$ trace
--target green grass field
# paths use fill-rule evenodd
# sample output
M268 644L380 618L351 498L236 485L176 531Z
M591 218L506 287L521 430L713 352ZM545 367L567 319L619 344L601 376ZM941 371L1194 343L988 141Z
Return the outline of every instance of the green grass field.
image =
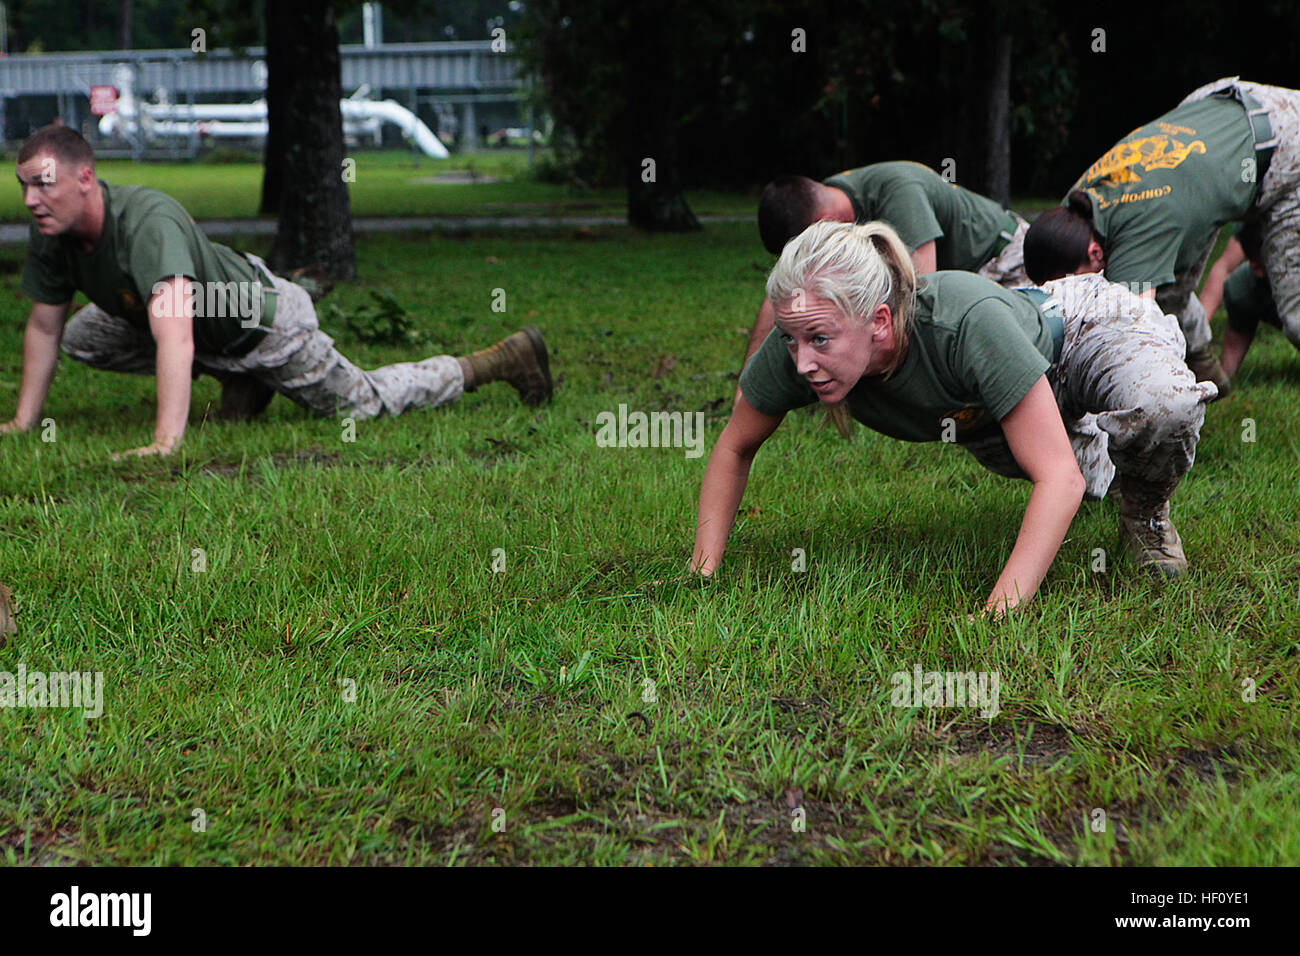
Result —
M526 150L489 150L438 160L398 150L353 152L356 179L349 185L353 216L625 216L626 198L624 191L540 183L529 175ZM98 177L114 184L154 186L178 198L195 219L257 218L263 170L260 162L140 163L110 159L97 162ZM691 192L690 205L697 215L752 215L757 197L707 191ZM0 194L0 221L30 222L15 181L14 188ZM463 184L434 182L441 174L470 171L493 182ZM2 156L4 164L12 170L15 155ZM539 162L547 154L537 151Z
M327 299L349 309L388 289L430 335L429 352L464 352L532 321L545 331L562 384L551 406L525 410L505 385L488 386L448 408L359 424L349 443L338 421L311 419L282 397L252 426L203 423L216 383L199 380L185 450L174 459L110 463L108 453L144 443L152 432L153 381L61 363L46 410L57 432L0 439L0 579L15 591L19 632L0 653L0 671L103 671L103 717L62 709L0 708L0 859L19 864L758 864L1293 864L1300 861L1300 750L1296 745L1300 569L1300 360L1281 336L1265 328L1231 397L1210 408L1195 468L1176 495L1174 512L1194 573L1162 589L1133 574L1120 553L1113 505L1085 502L1037 601L1005 624L970 623L1011 548L1029 486L991 476L954 447L897 443L861 429L847 444L813 414L793 414L759 455L725 563L710 583L684 578L704 461L676 449L597 448L596 414L628 407L705 413L708 452L728 413L740 357L768 263L747 222L683 236L644 236L616 227L579 242L568 232L425 239L369 235L358 240L359 280ZM1001 710L891 706L891 674L921 670L998 672ZM12 414L26 305L16 289L23 249L0 248L0 418ZM219 169L188 201L248 187L239 170ZM339 338L344 350L366 367L411 355ZM508 312L491 311L492 289L506 289Z

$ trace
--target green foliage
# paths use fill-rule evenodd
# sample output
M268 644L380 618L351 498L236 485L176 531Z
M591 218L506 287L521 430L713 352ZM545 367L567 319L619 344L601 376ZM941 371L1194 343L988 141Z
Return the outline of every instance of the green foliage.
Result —
M71 3L67 0L8 0L5 4L9 30L9 52L14 53L52 51L114 50L118 48L120 3L87 2ZM195 0L195 4L180 5L171 0L132 0L132 47L138 49L188 47L191 41L191 28L211 25L213 20L203 18L204 5L220 2L224 7L243 5L250 0ZM230 20L224 10L220 20ZM214 31L209 29L209 41Z
M850 166L905 157L937 166L946 158L956 159L959 182L981 190L989 138L987 84L997 41L1010 37L1012 53L1010 85L1013 191L1058 194L1123 133L1171 108L1184 94L1217 76L1235 74L1289 86L1300 51L1300 9L1290 0L1262 0L1248 17L1216 0L1190 0L1172 17L1166 9L1148 16L1118 0L1051 6L1025 0L722 0L707 4L662 3L659 14L673 39L674 56L662 69L632 80L673 101L685 185L757 185L783 172L824 176ZM520 49L537 80L537 95L568 137L558 141L585 179L604 184L621 183L620 129L645 117L627 115L625 63L638 44L624 0L533 0L527 8ZM1092 51L1094 29L1107 30L1107 52ZM792 52L792 30L806 33L806 52ZM1160 42L1151 42L1153 23L1158 23Z
M513 32L518 17L503 0L386 0L381 11L384 43L485 40L490 37L488 22L500 17L508 34ZM343 4L337 4L340 39L342 43L361 43L363 36L363 20L360 2L350 1Z
M562 161L551 154L542 158L536 163L530 177L540 183L556 185L566 185L572 183L576 176L572 161Z
M371 301L346 311L333 302L325 306L322 313L322 328L344 328L354 341L367 344L420 346L425 340L425 333L414 325L413 317L397 301L391 292L386 289L368 291Z
M580 182L564 180L565 185L537 182L530 174L525 151L489 150L476 153L462 153L441 161L397 151L353 152L357 165L357 182L349 184L353 216L505 217L510 219L571 214L614 216L621 219L625 212L625 193L616 189L592 189ZM124 160L102 160L96 165L100 178L120 185L148 185L174 196L198 222L215 219L256 219L262 169L260 162L201 165L190 163L135 163ZM701 214L753 217L755 197L738 193L706 192L692 195L692 204ZM16 190L0 190L0 221L27 223L31 218ZM452 184L438 181L439 173L464 170L472 163L490 182ZM538 150L538 166L546 163L548 152Z
M540 81L534 93L557 123L553 142L557 164L585 180L607 186L622 185L620 123L625 113L623 66L613 50L622 49L627 40L627 12L613 8L583 15L571 0L529 0L521 26L517 50Z

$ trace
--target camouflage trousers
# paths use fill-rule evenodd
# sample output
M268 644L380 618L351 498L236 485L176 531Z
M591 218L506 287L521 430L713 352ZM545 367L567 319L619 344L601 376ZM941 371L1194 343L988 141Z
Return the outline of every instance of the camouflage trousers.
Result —
M1157 304L1096 273L1066 277L1043 284L1042 288L1061 303L1065 318L1065 336L1059 362L1047 373L1090 498L1103 498L1117 473L1141 486L1144 497L1165 501L1193 464L1206 402L1218 394L1213 382L1197 382L1184 362L1185 342L1175 317L1162 313ZM1027 478L1001 434L965 446L987 469L1009 477Z
M318 415L343 415L363 420L384 414L397 415L410 408L439 406L456 400L463 392L463 373L456 357L436 356L419 362L396 364L369 371L358 368L335 349L333 339L320 330L314 307L306 290L278 276L273 276L277 298L272 330L254 349L241 356L195 353L194 371L220 377L229 373L248 374ZM140 374L156 374L155 344L151 335L91 304L78 311L64 326L62 350L73 359L101 369Z
M1293 344L1300 348L1300 91L1238 80L1228 77L1202 87L1185 98L1183 103L1200 99L1233 83L1256 99L1268 112L1269 124L1277 144L1259 188L1252 215L1258 215L1262 228L1262 255L1284 333ZM1193 295L1213 241L1199 261L1189 273L1190 281L1179 281L1162 302L1163 307L1178 314L1188 340L1189 351L1211 340L1207 318ZM1183 299L1184 292L1191 300Z
M1032 284L1025 271L1023 248L1025 235L1030 224L1018 214L1011 212L1018 225L1010 235L1008 244L994 257L989 260L978 270L978 274L1008 288L1028 286Z

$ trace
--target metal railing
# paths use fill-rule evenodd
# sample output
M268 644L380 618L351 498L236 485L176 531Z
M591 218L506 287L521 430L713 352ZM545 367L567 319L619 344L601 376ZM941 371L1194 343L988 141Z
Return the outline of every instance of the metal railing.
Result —
M259 46L239 51L220 49L201 54L181 49L22 54L0 57L0 96L87 94L91 85L112 85L114 71L123 64L134 67L138 90L167 88L173 97L211 93L258 93L265 88L265 50ZM429 90L452 93L483 94L520 98L525 82L519 77L520 61L511 51L493 53L491 41L386 44L370 48L360 45L340 46L342 85L345 91L367 84L378 90Z

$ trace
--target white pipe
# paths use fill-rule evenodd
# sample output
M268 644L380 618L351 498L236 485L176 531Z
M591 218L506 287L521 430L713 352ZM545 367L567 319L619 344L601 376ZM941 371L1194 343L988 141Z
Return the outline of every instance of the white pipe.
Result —
M147 116L155 120L178 119L265 119L267 110L265 100L259 100L252 103L242 104L195 104L191 106L182 104L140 104L140 110Z
M396 125L408 136L413 139L418 147L427 155L439 158L448 158L450 154L446 148L427 126L412 112L391 99L380 101L362 101L344 100L339 104L344 118L361 119L375 118L388 121Z
M266 137L269 125L265 119L255 120L203 120L194 122L177 120L151 120L146 127L152 136L159 137L179 136L187 137L196 132L201 135L220 138L227 137L247 137L251 138ZM378 129L378 120L353 123L345 121L344 130L347 135L354 136L371 134ZM105 123L101 120L101 131L105 131Z
M196 132L203 136L209 136L218 138L233 137L263 138L267 135L268 124L265 120L257 121L226 121L214 120L195 123L168 120L153 123L149 129L154 137L188 137L191 133Z
M119 99L117 110L101 118L99 126L101 133L108 136L126 132L140 126L147 137L164 136L189 136L197 125L199 134L221 137L265 137L267 108L264 100L241 104L136 104L127 85ZM427 155L438 158L448 158L450 154L444 145L416 115L393 100L375 101L344 99L340 103L344 129L349 135L376 134L380 123L386 121L397 125Z

